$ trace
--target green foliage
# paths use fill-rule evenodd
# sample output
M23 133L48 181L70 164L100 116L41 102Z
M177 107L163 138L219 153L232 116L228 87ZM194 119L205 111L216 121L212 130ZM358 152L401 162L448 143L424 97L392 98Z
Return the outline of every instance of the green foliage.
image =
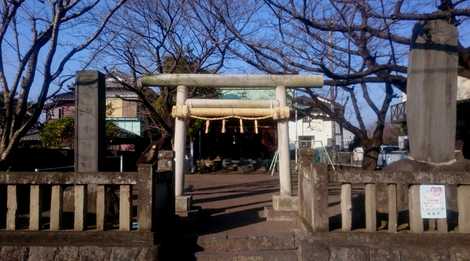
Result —
M74 122L73 118L69 117L64 118L47 122L43 127L40 132L40 136L43 146L50 148L60 148L69 147L73 144L74 130Z
M115 137L119 134L119 130L120 128L112 122L111 121L107 121L105 127L105 133L107 138L110 138Z
M44 147L51 148L60 148L73 147L74 129L74 119L71 117L66 117L64 118L47 122L40 131L40 135L41 141ZM107 121L105 127L105 133L107 138L111 138L115 137L119 134L120 130L113 122Z
M199 119L194 119L194 120L190 122L188 130L188 136L192 138L196 137L197 133L198 135L198 130L202 128L204 124L204 121Z

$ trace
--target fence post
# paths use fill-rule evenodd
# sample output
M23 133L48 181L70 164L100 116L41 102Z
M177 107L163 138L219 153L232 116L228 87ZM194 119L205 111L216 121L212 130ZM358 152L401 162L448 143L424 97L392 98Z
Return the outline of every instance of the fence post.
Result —
M137 207L138 215L138 222L140 231L151 231L152 229L153 188L153 170L151 164L140 164L138 167L137 190L138 190L138 209Z
M395 184L388 184L388 212L388 231L391 232L397 232L398 215L397 210L397 185Z
M7 188L7 210L6 229L9 230L16 230L16 225L17 209L18 205L17 198L17 186L15 185L8 185Z
M458 232L463 233L469 233L470 231L470 208L469 204L470 194L470 186L468 185L460 185L457 189L458 214Z
M105 228L105 224L106 204L106 189L105 185L97 185L96 188L96 229L99 231L103 231Z
M132 192L131 185L120 185L119 207L119 230L122 231L130 231L131 229L132 213Z
M366 230L369 232L375 232L376 230L376 185L374 184L366 184L365 187L365 203L366 225Z
M423 224L423 222L421 218L420 201L420 192L419 185L411 185L409 188L409 215L410 231L414 233L423 233L424 229Z
M41 209L42 201L41 194L40 185L31 185L30 188L30 209L29 226L29 230L36 231L40 229Z
M328 202L328 173L325 165L320 165L314 166L311 162L310 167L312 174L312 186L313 190L312 213L312 225L313 231L319 232L322 231L328 231L329 229Z
M77 231L82 231L86 229L87 204L87 185L86 185L80 184L82 185L75 185L74 188L74 230Z
M350 183L346 183L341 185L340 207L341 209L341 217L342 231L347 232L351 231L352 225L352 201L351 197L352 191L352 187Z
M53 185L51 191L51 196L50 217L50 230L52 231L56 231L60 230L61 226L62 211L63 205L63 190L61 186L62 185Z

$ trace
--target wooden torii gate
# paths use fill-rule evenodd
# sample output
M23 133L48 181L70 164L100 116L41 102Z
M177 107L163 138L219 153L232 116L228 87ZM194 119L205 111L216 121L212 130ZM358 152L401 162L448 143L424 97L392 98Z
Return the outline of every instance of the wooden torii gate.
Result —
M273 209L278 210L288 210L295 209L296 200L292 195L291 186L288 132L289 109L287 105L286 88L307 88L323 86L323 77L308 75L228 75L206 74L162 74L151 76L144 76L140 82L145 86L177 86L176 104L173 108L173 114L175 121L174 149L175 153L175 182L176 212L187 212L190 207L190 197L184 195L184 159L186 139L186 120L191 117L223 117L272 118L277 121L279 161L280 195L273 197ZM193 99L187 99L187 86L198 88L216 88L227 87L260 88L272 87L276 89L276 100L239 100Z

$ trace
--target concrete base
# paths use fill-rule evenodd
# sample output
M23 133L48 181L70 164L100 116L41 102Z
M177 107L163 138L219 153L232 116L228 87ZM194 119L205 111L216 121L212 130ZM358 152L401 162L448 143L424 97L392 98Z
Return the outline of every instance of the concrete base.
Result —
M276 211L271 207L265 207L263 213L262 212L262 217L266 218L267 221L292 221L297 222L298 220L298 211Z
M298 197L296 196L289 196L273 195L273 210L278 211L297 211L298 209Z
M182 216L188 216L189 213L191 208L191 203L192 197L190 196L176 196L175 199L175 211L177 215Z

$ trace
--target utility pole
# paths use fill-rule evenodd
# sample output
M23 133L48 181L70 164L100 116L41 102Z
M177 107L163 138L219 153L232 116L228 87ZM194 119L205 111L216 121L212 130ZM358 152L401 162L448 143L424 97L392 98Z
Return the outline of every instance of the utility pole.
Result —
M328 46L329 66L329 71L333 71L333 59L332 38L332 32L329 32L329 41L330 45ZM334 103L336 96L336 87L331 85L329 93L330 99L330 108L333 113L335 110L335 101ZM331 120L332 128L332 144L335 149L336 147L336 123L334 119Z
M334 56L332 47L333 41L333 37L332 32L329 32L329 42L330 44L328 48L328 54L330 62L329 63L329 71L333 71L334 67L333 66L333 60ZM337 94L337 88L336 86L332 86L329 93L330 99L330 103L331 101L330 107L333 112L335 111L335 102ZM336 128L336 121L332 119L332 141L336 149L338 134ZM344 149L344 140L343 127L341 123L338 123L339 127L340 146L340 150Z

